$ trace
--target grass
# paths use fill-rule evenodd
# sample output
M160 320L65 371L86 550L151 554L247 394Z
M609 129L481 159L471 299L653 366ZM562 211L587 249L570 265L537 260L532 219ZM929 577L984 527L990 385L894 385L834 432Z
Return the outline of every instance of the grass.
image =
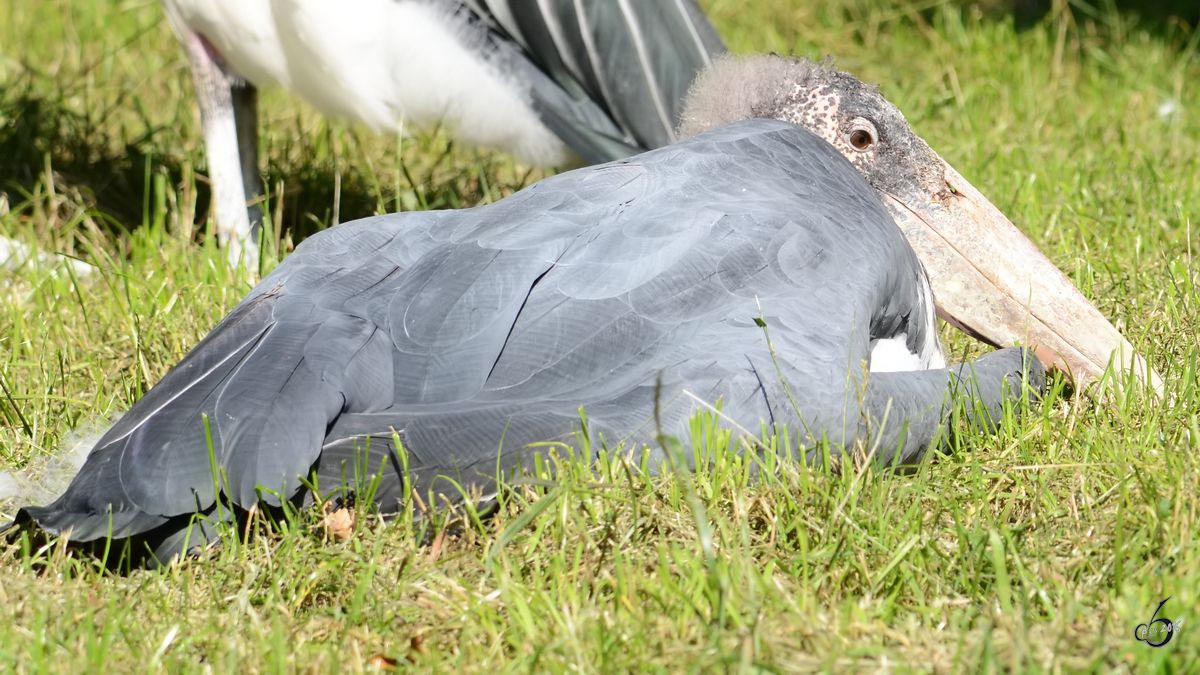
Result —
M1191 672L1200 668L1200 558L1196 545L1200 513L1200 218L1200 66L1194 22L1142 20L1107 3L1057 2L1042 20L1019 34L1005 13L947 2L895 0L714 0L704 3L734 50L836 54L840 65L879 85L932 145L1032 237L1151 361L1167 383L1162 402L1136 391L1100 401L1058 393L1039 409L1007 419L1005 436L966 438L955 454L906 477L824 472L788 465L752 481L725 439L697 430L718 459L704 471L650 481L618 465L600 466L600 478L567 462L552 484L515 487L495 519L466 521L449 537L409 519L385 525L366 517L349 541L329 540L315 514L293 514L274 527L252 527L247 540L161 572L113 575L57 546L30 549L27 539L0 548L0 669L22 672L136 671L265 672L356 670L412 664L432 671L802 670ZM233 306L250 284L225 270L210 238L202 145L186 65L156 2L0 2L0 234L89 261L97 270L83 278L50 261L0 272L0 469L44 463L75 429L127 408ZM486 152L456 147L436 129L398 140L326 120L281 92L263 95L263 146L277 259L299 238L331 223L380 211L472 205L500 198L543 175ZM1185 626L1165 648L1152 649L1133 635L1167 596L1162 612ZM976 354L982 347L945 329L955 354Z

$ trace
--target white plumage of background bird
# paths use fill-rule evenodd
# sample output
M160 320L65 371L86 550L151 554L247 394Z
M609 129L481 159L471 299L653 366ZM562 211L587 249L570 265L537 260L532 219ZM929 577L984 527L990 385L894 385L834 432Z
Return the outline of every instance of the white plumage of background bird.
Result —
M355 0L333 3L316 0L163 0L164 8L191 61L203 126L219 239L228 247L229 261L257 267L257 229L262 217L255 202L263 192L257 166L256 88L278 86L292 91L327 115L363 123L383 132L409 123L424 127L445 123L461 141L502 150L527 163L543 167L608 161L673 142L684 96L695 77L725 46L694 0Z

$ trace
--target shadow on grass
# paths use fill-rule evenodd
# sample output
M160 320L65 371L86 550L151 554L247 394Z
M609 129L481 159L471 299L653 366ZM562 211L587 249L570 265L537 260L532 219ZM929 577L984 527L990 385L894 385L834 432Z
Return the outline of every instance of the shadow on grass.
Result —
M1076 21L1085 22L1090 18L1095 19L1110 16L1114 9L1125 21L1133 20L1142 28L1162 37L1170 37L1181 29L1186 33L1195 30L1200 20L1200 3L1195 0L1067 0L1066 4ZM1056 0L984 0L977 3L989 14L1012 14L1017 30L1025 30L1033 27L1043 20L1055 10Z
M75 187L87 204L123 223L141 222L146 182L145 138L126 143L122 151L113 151L109 140L93 120L65 108L62 101L50 100L35 94L27 81L20 81L0 97L0 189L32 191L46 176L47 162L54 172L56 188ZM169 167L177 175L179 166Z
M187 156L163 150L179 145L172 128L152 127L136 138L115 140L108 121L92 119L72 109L62 97L39 94L26 78L0 92L0 191L10 192L10 203L20 202L19 192L34 192L51 169L56 192L75 191L83 206L108 217L97 219L113 235L138 227L152 218L149 212L161 196L154 194L156 176L166 175L167 183L195 206L181 211L195 214L191 230L202 239L212 194L205 176L193 176ZM271 165L265 178L272 187L285 178L281 229L298 241L330 224L335 193L335 167L330 163L305 163L294 167ZM351 167L343 167L340 190L340 221L346 221L374 214L377 200L366 179Z

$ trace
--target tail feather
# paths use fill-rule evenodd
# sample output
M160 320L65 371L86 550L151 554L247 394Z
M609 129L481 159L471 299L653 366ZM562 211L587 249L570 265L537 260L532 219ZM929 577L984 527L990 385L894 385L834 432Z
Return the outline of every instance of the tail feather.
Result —
M26 507L18 513L18 522L25 516L31 518L44 530L53 534L68 535L72 541L92 541L110 536L114 538L125 538L153 530L167 523L171 518L134 510L81 514L56 509L53 505L46 507Z
M212 510L220 491L233 506L248 508L263 499L271 506L281 501L269 492L278 489L285 500L298 491L300 478L317 459L327 425L343 407L342 382L348 363L376 332L369 322L315 308L309 298L280 291L264 293L238 307L175 368L103 436L66 492L48 506L25 508L25 513L50 533L70 532L73 540L84 541L108 536L127 537L162 529L172 518ZM208 537L202 526L191 526L197 536Z
M154 514L163 518L206 508L215 501L215 484L202 412L212 417L221 387L259 341L265 329L255 325L253 333L228 352L218 349L226 345L227 340L213 340L207 349L194 350L102 437L67 491L49 506L27 509L40 525L53 533L74 528L76 538L87 539L106 535L111 511L118 531L134 534L142 530L127 531L120 523L147 528L162 523L133 519L134 514ZM213 450L219 453L221 438L217 426L213 425Z

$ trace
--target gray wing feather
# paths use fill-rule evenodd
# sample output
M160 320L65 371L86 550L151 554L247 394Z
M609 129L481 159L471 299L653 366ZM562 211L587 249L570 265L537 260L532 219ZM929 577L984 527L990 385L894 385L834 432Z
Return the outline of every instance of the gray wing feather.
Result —
M529 82L533 102L544 122L584 159L593 162L613 160L674 142L686 92L695 76L726 48L695 0L487 0L470 4L494 26L510 34L524 49L530 62L514 62L521 78Z
M586 10L596 58L591 64L614 98L609 100L609 106L619 124L630 129L634 138L644 147L653 148L674 142L685 96L695 76L725 49L716 32L693 0L646 2L638 0L619 0L619 12L605 11L611 3L592 3Z
M617 128L610 117L592 100L577 100L570 97L534 65L520 62L515 69L525 73L521 76L530 86L529 92L540 121L582 159L589 164L598 164L635 155L644 149Z
M678 16L696 44L696 49L703 59L705 66L710 65L712 57L722 54L726 51L726 47L722 39L699 5L693 0L674 0ZM682 98L678 104L682 106Z
M484 20L487 26L470 27L472 20L468 20L467 42L477 42L485 57L523 84L531 104L542 122L569 147L588 163L600 163L636 154L642 149L615 124L602 99L594 97L585 89L562 61L544 22L526 26L537 50L533 51L530 41L514 22L508 3L491 3L494 7L483 6L478 2L468 2L465 6ZM541 19L535 7L534 13L523 16Z

